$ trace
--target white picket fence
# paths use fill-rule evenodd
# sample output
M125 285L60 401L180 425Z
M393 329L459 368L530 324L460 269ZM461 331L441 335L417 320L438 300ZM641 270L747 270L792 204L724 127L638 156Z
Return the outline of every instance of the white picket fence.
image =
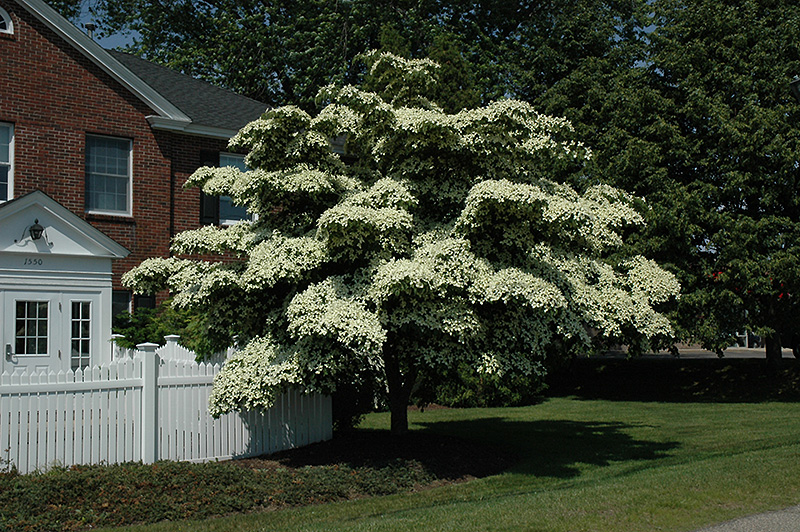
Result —
M141 344L130 355L118 350L115 360L106 366L77 371L22 374L0 374L0 461L13 464L21 474L46 469L56 464L66 466L77 464L118 463L133 461L148 463L163 459L195 462L261 455L332 438L331 398L317 394L308 395L295 391L284 394L270 410L228 414L215 419L208 414L208 401L213 379L222 366L218 363L196 363L194 354L178 345L176 337L168 337L167 345Z

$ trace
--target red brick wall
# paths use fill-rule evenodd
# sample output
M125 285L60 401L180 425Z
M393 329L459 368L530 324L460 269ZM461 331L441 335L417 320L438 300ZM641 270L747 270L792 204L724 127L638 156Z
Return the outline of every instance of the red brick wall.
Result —
M142 102L22 8L9 0L0 0L0 6L10 13L14 24L14 36L0 36L0 121L14 124L14 198L36 189L40 189L131 251L129 258L116 261L113 268L115 288L121 288L120 279L122 274L148 257L167 256L170 238L175 232L199 226L199 192L195 189L186 190L181 186L200 163L201 150L225 150L226 141L152 131L145 117L155 113ZM131 139L133 148L133 217L86 214L85 209L85 140L87 134L100 134Z

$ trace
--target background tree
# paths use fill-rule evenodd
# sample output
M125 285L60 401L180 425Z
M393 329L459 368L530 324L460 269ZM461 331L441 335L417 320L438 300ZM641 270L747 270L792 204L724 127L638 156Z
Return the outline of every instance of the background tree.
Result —
M604 185L588 187L583 193L549 179L556 169L580 166L590 152L575 139L569 122L540 114L523 102L506 100L448 115L431 101L439 66L428 60L404 60L394 55L371 53L366 58L374 93L351 87L326 87L319 98L329 103L314 117L293 106L277 108L243 129L231 142L231 148L247 152L248 173L229 168L200 168L189 181L209 194L227 194L259 216L256 222L224 228L208 227L179 234L172 247L176 254L231 252L241 257L237 263L215 263L174 258L146 260L123 280L140 293L171 289L175 304L206 315L210 335L223 348L237 337L243 350L227 362L216 382L210 405L213 412L269 406L276 392L291 384L328 392L340 382L379 384L387 390L394 434L407 431L406 408L416 385L426 376L443 374L462 363L489 374L542 375L545 358L585 351L603 342L623 342L643 349L669 339L670 325L654 307L676 296L679 287L673 276L642 256L618 257L622 230L641 221L628 194ZM331 149L327 139L346 134L347 166Z
M646 198L651 208L645 213L648 223L643 233L629 241L635 250L665 263L679 275L684 293L674 317L681 337L698 339L705 347L720 351L732 343L734 334L749 329L765 336L768 359L780 358L781 332L786 341L796 334L800 319L797 306L799 253L797 236L800 222L797 163L800 152L797 103L792 100L786 84L799 69L800 7L790 2L757 2L748 0L683 2L664 0L648 4L653 14L651 32L642 36L635 62L604 77L605 91L594 90L583 67L549 89L552 103L571 93L562 110L596 149L592 172L597 178ZM575 86L586 93L583 103L576 97ZM558 104L542 106L550 112L559 112Z

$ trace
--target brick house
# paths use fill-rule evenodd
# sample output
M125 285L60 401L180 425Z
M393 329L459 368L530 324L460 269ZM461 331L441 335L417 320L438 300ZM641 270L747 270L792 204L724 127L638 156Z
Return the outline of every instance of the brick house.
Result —
M0 199L0 203L39 189L129 250L130 255L113 263L114 309L126 308L130 296L119 283L122 274L149 256L167 256L171 236L204 223L234 222L247 214L229 203L226 198L202 198L199 190L182 188L186 179L198 166L222 164L242 164L240 155L226 154L226 141L244 125L260 116L268 105L216 87L124 53L106 50L40 0L0 0Z
M20 210L18 201L36 191L49 213L59 209L50 202L55 202L77 217L61 216L53 219L68 220L66 231L87 229L79 242L99 242L94 228L111 240L102 249L115 249L110 271L112 314L131 307L154 305L154 297L132 299L120 282L122 274L148 257L169 256L169 242L176 233L210 223L232 224L248 215L242 208L230 204L229 197L204 197L199 190L182 187L189 175L201 165L243 165L243 157L226 151L227 142L241 127L260 116L268 106L124 53L106 50L40 0L0 0L0 210ZM5 349L13 351L14 330L21 322L7 316L6 335L12 338ZM0 313L13 313L14 306L4 306ZM5 233L0 216L0 238ZM12 231L8 221L5 232Z

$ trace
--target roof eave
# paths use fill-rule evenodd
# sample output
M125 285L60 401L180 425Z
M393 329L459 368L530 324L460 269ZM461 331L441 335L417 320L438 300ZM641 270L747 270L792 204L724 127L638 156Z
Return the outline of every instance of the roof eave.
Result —
M158 130L179 132L184 134L228 140L238 133L238 130L208 126L197 124L190 121L175 120L158 116L148 116L147 120L153 130Z

